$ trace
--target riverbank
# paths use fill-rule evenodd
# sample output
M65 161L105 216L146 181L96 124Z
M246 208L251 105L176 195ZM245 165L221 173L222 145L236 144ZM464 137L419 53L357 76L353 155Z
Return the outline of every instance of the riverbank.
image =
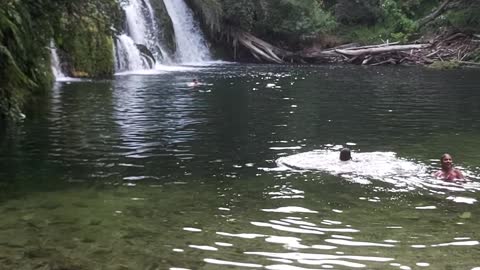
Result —
M299 53L301 57L313 62L330 63L337 63L378 66L379 65L425 65L434 68L446 69L457 68L462 66L475 67L480 67L480 36L472 34L468 34L460 32L449 31L429 39L420 39L410 44L399 44L399 42L386 42L381 44L361 46L357 43L346 44L325 50L308 49Z
M25 104L51 88L54 77L52 72L51 51L55 49L61 62L59 67L68 77L97 78L112 78L115 72L154 68L155 64L180 65L207 58L249 63L310 63L314 64L335 63L370 65L394 64L425 65L442 68L454 68L464 66L477 66L480 61L480 41L478 30L480 26L480 3L462 0L403 1L389 0L372 0L357 2L338 0L323 1L299 0L274 2L263 0L222 1L216 0L184 0L188 6L181 12L174 12L176 20L173 20L163 1L130 1L129 5L111 0L58 2L50 0L44 0L40 7L37 2L3 1L0 6L0 120L21 120ZM206 50L201 53L188 44L193 40ZM178 36L181 28L186 29L195 29L195 33ZM185 56L196 56L195 61Z
M452 62L451 67L468 63L473 65L480 62L479 32L480 26L480 3L462 0L416 1L373 0L363 1L323 1L321 5L314 1L290 1L274 5L264 1L253 2L247 0L235 5L223 4L219 1L189 0L201 21L206 31L217 47L225 47L232 61L270 63L345 63L377 65L382 64L416 64L429 65L435 62ZM217 8L205 9L212 3L216 3ZM403 47L386 47L390 45L402 45ZM347 49L356 51L341 51ZM425 46L414 46L418 44Z

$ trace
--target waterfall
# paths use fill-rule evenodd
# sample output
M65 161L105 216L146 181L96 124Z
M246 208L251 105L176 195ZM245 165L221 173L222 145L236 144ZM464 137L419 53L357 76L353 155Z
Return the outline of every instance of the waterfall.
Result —
M127 34L123 34L117 37L115 61L116 61L116 71L141 70L151 68L142 56L140 51L137 47L134 41Z
M150 2L152 0L132 0L126 1L118 0L124 11L126 16L126 28L125 32L117 37L115 44L115 60L117 72L151 69L162 64L181 63L199 63L211 60L209 49L199 27L194 20L193 13L188 7L183 0L164 0L164 3L173 25L176 42L175 62L170 58L162 43L161 27L158 26L154 11Z
M51 61L51 66L52 72L54 76L56 81L61 80L67 78L67 76L62 72L60 62L55 44L53 40L50 41L50 45Z
M135 43L144 45L154 56L154 57L157 62L167 63L171 61L166 51L161 44L159 35L161 31L157 24L154 11L149 1L150 0L129 0L127 4L122 4L126 15L127 25L127 34L132 38Z
M194 20L193 13L185 3L184 0L163 0L172 22L176 39L177 50L176 53L177 60L181 63L197 63L211 60L211 56L206 42L199 27Z
M125 13L127 26L126 33L117 37L116 48L116 71L136 70L149 69L153 68L155 63L170 63L171 59L166 51L160 41L160 29L157 24L153 8L148 0L130 0L127 2L120 2ZM142 52L139 47L145 48L148 53Z

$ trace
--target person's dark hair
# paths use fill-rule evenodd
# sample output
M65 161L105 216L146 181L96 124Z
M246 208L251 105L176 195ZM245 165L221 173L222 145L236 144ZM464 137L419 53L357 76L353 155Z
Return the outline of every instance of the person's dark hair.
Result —
M340 155L340 160L343 161L347 161L351 159L351 152L349 148L343 148L342 150L341 148Z

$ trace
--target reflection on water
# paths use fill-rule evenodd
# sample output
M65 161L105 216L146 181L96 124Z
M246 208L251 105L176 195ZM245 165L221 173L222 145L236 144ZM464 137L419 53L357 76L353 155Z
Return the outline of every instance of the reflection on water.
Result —
M42 106L31 112L20 127L3 130L0 139L0 269L282 269L475 269L480 245L477 233L479 220L478 199L480 169L479 165L480 103L478 71L433 71L416 68L374 68L331 66L306 67L220 65L152 74L124 74L113 81L58 83ZM471 181L464 184L443 182L430 178L431 173L439 167L438 156L449 151ZM341 144L353 149L353 161L338 163L338 151ZM195 88L188 85L195 77L203 83Z

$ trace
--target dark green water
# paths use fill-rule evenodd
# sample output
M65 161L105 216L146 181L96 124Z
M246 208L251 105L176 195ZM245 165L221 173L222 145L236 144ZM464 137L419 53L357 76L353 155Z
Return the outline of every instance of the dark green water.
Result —
M480 212L478 205L480 186L480 70L436 71L419 68L295 67L227 65L164 74L118 76L114 81L58 83L48 97L27 114L27 119L17 128L5 128L0 134L0 269L171 269L262 269L285 270L332 269L480 269ZM367 176L358 181L362 173L338 175L322 171L278 170L275 160L281 157L317 150L331 150L348 143L355 153L394 152L399 161L419 165L425 170L406 177L383 177ZM439 167L438 157L448 151L472 181L464 185L443 183L427 176ZM204 84L193 88L186 84L196 77ZM383 169L374 161L369 167Z

